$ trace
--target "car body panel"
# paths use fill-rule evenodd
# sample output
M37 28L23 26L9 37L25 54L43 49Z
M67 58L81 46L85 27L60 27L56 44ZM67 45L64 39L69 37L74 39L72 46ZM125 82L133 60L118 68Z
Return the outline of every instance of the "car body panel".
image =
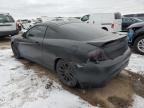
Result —
M19 51L21 56L30 60L38 63L50 69L55 71L56 60L59 59L64 59L73 62L77 67L77 72L76 77L79 81L81 83L86 83L86 82L93 85L94 84L98 85L115 75L119 73L123 68L127 66L128 60L129 62L130 51L128 47L126 37L124 36L119 36L111 34L108 33L103 30L95 30L92 26L82 23L78 24L72 23L63 23L62 25L58 26L60 24L44 23L46 24L41 24L37 26L46 26L46 30L44 34L42 35L40 40L35 40L35 41L28 39L27 35L31 33L28 31L32 31L32 28L27 31L23 37L17 36L12 38L12 44L15 44L15 47L17 47ZM89 61L88 54L89 52L94 51L98 51L100 48L103 49L106 54L107 54L111 57L106 60L98 62L93 62ZM59 37L64 36L65 38L63 39L59 38L50 38L50 32L49 30L47 35L47 31L50 27L51 28L55 29ZM78 40L74 40L73 37L78 37ZM99 35L94 37L97 39L93 39L93 35ZM117 50L120 50L120 48L122 52L118 52ZM79 40L81 36L82 36L82 40ZM88 39L90 38L91 36L93 40ZM69 37L73 39L69 39L66 37ZM107 73L108 70L111 73ZM86 29L88 31L83 31ZM114 56L110 56L111 55L115 55ZM68 28L70 29L65 29ZM111 54L109 53L112 52Z
M100 86L102 84L106 83L106 81L110 80L112 77L116 75L124 69L126 65L128 65L129 58L131 54L130 49L128 48L123 55L120 56L112 60L109 60L100 62L97 64L90 62L89 62L78 67L78 71L76 75L76 77L81 80L78 80L82 83L80 83L82 87L86 87L84 86L88 84L86 83L91 83L90 87L93 86Z

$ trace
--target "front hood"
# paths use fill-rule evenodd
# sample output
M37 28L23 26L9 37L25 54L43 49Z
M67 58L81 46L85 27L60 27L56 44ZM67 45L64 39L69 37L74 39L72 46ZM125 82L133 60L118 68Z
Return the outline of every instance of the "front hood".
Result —
M136 27L144 27L144 22L139 22L141 23L135 23L129 26L128 29Z

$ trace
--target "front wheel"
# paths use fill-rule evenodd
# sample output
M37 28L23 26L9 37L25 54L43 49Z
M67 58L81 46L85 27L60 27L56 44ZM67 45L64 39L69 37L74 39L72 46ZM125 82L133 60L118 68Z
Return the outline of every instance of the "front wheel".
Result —
M21 59L20 54L16 46L12 43L11 45L12 49L13 52L16 59L20 59L20 57Z
M144 36L141 36L137 38L136 39L134 43L134 50L138 53L144 55Z
M76 87L78 83L76 77L75 79L76 66L69 61L66 61L62 59L60 59L57 63L56 67L56 71L58 75L59 78L62 82L63 83L68 86L71 87Z

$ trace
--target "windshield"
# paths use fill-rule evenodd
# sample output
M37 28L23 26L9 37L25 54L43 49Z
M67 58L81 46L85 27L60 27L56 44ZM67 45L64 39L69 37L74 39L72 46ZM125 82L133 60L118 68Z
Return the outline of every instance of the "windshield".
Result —
M14 20L11 16L7 15L0 15L0 23L5 23L14 22Z
M85 21L89 20L90 15L86 15L82 17L81 20L81 21Z

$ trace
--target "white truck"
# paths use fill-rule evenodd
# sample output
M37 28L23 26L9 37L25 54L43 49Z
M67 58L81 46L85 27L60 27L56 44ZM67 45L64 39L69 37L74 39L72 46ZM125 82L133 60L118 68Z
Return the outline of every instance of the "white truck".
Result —
M81 19L81 21L85 22L89 24L94 24L99 27L107 31L114 32L114 33L119 32L122 30L122 17L120 13L118 12L116 13L93 13L95 14L84 15Z

